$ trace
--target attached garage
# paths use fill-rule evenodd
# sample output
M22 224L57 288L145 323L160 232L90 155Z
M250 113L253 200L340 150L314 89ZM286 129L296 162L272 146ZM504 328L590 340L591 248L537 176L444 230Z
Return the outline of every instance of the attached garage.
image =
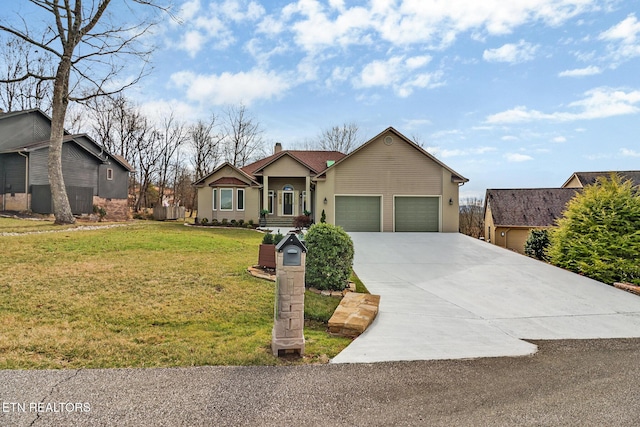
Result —
M381 231L381 196L335 196L335 224L343 227L345 231L358 232L377 232Z
M440 197L413 196L394 196L394 231L399 232L436 232L440 231Z

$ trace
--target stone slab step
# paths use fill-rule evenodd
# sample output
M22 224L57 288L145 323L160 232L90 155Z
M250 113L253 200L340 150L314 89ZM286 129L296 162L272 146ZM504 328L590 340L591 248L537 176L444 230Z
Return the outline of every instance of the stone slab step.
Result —
M376 317L379 309L380 296L376 295L348 292L343 298L328 323L328 329L330 334L352 337L356 337L363 333Z

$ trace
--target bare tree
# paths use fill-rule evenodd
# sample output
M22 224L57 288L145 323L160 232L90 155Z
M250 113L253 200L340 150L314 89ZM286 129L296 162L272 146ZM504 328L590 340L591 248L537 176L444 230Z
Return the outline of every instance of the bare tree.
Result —
M62 147L65 119L69 102L87 100L94 96L117 93L134 84L142 77L144 71L122 86L115 88L109 86L124 67L123 57L134 56L139 59L136 63L146 63L150 49L142 49L138 42L153 24L145 19L140 24L128 25L120 24L106 12L112 0L30 0L22 3L21 13L26 13L24 5L29 4L36 10L49 17L50 23L38 28L37 20L22 18L17 20L23 24L24 28L4 24L6 19L0 21L0 30L11 37L22 40L36 49L40 49L55 58L55 72L38 74L36 70L25 67L22 75L0 80L1 83L12 83L34 79L41 82L53 82L52 115L48 167L56 224L75 223L66 192L62 171ZM129 8L126 16L131 16L134 4L155 5L149 0L131 0L123 6Z
M358 134L359 130L359 126L355 122L351 122L329 128L323 130L318 138L318 147L323 150L338 151L345 153L348 153L357 147L361 142L360 138Z
M41 52L25 41L18 38L9 38L4 44L0 38L0 81L5 83L0 86L0 106L7 111L14 111L38 108L45 112L50 112L51 102L52 82L48 80L26 79L20 79L24 74L31 73L39 75L52 74L52 56L46 52Z
M192 157L190 162L194 172L194 180L199 180L215 169L222 157L222 149L226 136L217 122L218 118L215 114L212 114L208 122L199 119L190 129L190 145L193 151Z
M225 150L225 156L226 160L235 166L241 167L246 165L253 158L257 155L263 153L263 141L262 136L264 132L259 122L248 113L246 106L241 105L239 106L230 106L225 109L225 122L223 126L226 135Z
M472 197L464 199L460 204L459 225L460 233L468 235L475 238L479 238L484 236L484 208L482 199Z
M140 208L149 206L147 198L148 192L152 184L154 176L158 170L158 164L162 154L162 135L150 125L149 121L143 117L139 123L134 141L134 151L136 155L136 160L135 164L136 170L136 180L138 184L138 191L136 195L136 200L134 208L137 213L142 209Z
M179 150L188 139L188 130L185 124L176 119L172 111L169 116L164 119L161 129L158 134L160 139L160 151L158 159L157 178L160 205L164 202L165 190L171 187L170 173L178 168L180 154Z

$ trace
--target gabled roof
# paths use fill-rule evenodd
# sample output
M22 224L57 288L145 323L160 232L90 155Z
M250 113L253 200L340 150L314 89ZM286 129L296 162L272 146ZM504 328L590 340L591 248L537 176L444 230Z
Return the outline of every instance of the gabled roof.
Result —
M63 143L73 142L80 148L101 162L106 162L111 158L126 170L130 172L134 171L134 169L123 157L111 154L98 144L89 136L85 134L69 135L68 134L63 136ZM43 141L37 141L26 144L22 144L11 149L0 150L0 154L2 153L29 152L47 148L51 145L49 140L45 140Z
M336 151L306 150L284 150L279 152L241 168L244 172L253 176L260 173L263 169L285 156L289 156L301 164L315 174L323 170L327 167L327 161L332 161L336 162L345 157L346 154Z
M577 188L536 188L532 189L487 189L485 200L485 211L490 208L495 226L532 227L547 227L555 225L555 221L562 216L567 204L581 189Z
M331 167L336 166L350 158L359 152L379 138L384 134L388 132L392 132L401 139L415 149L421 154L427 157L451 173L452 177L452 181L462 183L468 182L469 180L446 165L425 150L424 149L392 127L389 127L372 138L331 166L323 168L321 172L316 175L317 178L324 174Z
M245 177L250 181L251 185L260 186L260 184L255 180L253 176L248 174L240 168L233 165L229 162L225 162L217 167L210 173L198 180L193 183L193 185L198 186L202 186L207 179L212 176L220 170L225 167L229 167L235 170ZM244 186L247 184L243 182Z
M237 178L233 177L223 177L216 180L209 184L210 187L219 186L232 186L236 187L243 186L247 186L251 185Z
M564 187L569 184L571 180L575 177L580 183L583 187L595 184L598 178L603 177L608 178L612 174L618 174L624 181L629 180L633 182L633 186L640 186L640 171L602 171L600 172L577 172L573 173L569 179L563 184L563 188Z

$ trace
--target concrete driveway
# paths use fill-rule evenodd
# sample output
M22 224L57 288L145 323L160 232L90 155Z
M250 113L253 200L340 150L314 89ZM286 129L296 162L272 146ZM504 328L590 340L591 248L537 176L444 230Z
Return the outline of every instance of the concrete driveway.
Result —
M388 361L450 359L527 355L538 351L536 346L523 340L618 338L640 337L640 297L584 277L460 234L442 233L351 233L355 246L354 269L371 293L381 295L380 312L370 328L333 359L331 363L362 363Z

